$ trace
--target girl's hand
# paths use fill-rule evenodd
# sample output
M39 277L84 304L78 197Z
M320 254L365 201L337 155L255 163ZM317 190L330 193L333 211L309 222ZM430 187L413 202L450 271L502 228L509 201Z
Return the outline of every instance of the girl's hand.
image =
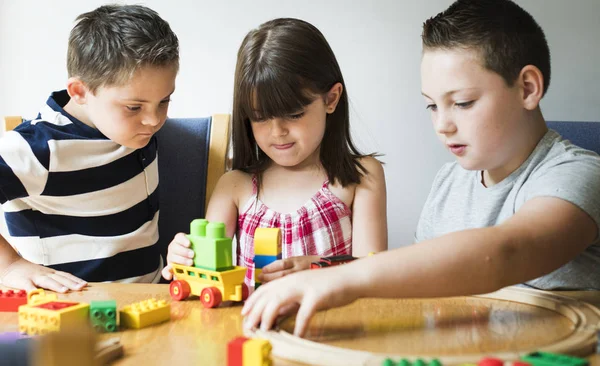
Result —
M70 290L74 291L78 291L87 286L87 282L69 273L59 271L40 265L32 263L22 258L19 258L7 267L3 273L0 273L0 281L3 285L14 288L29 291L33 290L37 288L42 288L57 292L64 293Z
M294 334L301 337L305 334L309 322L316 311L346 305L357 299L360 286L352 281L353 275L346 270L351 266L346 265L337 267L327 268L311 271L305 271L292 274L276 281L261 285L247 300L242 310L242 314L245 318L244 328L251 329L260 324L261 329L266 331L272 327L277 317L281 315L287 315L298 309L295 325Z
M258 280L262 283L266 283L295 272L302 271L310 268L310 263L318 261L321 257L319 256L298 256L277 260L262 268L262 273L258 276Z
M193 266L194 251L190 248L191 244L185 233L178 233L171 242L168 247L167 261L168 265L163 268L162 273L163 278L167 280L172 280L173 276L171 263L175 263L188 266Z

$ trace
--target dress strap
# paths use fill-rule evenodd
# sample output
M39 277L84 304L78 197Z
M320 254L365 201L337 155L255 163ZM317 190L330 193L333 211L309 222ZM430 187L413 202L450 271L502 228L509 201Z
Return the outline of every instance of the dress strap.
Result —
M322 187L323 188L328 188L329 183L329 179L326 179L323 184Z

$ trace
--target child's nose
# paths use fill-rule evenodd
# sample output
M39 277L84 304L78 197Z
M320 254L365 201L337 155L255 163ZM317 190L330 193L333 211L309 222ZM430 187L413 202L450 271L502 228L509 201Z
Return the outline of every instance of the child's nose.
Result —
M456 126L452 119L450 115L438 112L437 117L434 121L435 129L438 134L448 134L456 132Z
M284 120L278 118L274 118L271 126L271 133L275 136L283 136L287 135L288 129L287 131L286 125Z
M152 126L156 126L160 124L162 116L158 114L151 113L147 113L149 114L145 115L142 121L142 124Z

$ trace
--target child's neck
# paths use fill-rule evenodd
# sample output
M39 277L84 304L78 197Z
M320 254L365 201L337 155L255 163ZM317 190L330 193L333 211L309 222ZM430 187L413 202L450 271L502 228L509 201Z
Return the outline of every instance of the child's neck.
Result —
M529 157L548 130L546 123L539 108L531 112L527 119L521 122L524 127L523 137L514 148L512 156L506 163L496 169L484 170L482 176L481 183L488 188L502 181L523 164Z
M96 128L94 124L88 119L87 115L81 106L78 104L71 98L67 104L63 108L64 111L72 116L81 122L93 128Z

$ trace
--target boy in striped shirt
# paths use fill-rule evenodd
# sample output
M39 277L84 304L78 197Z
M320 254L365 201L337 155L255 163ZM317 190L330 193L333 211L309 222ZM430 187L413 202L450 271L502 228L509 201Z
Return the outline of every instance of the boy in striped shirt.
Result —
M69 38L67 63L69 76L66 90L53 92L35 120L23 123L0 139L0 199L10 237L6 239L0 235L0 280L3 285L28 290L39 287L61 292L81 289L90 281L158 282L163 264L158 246L158 188L157 143L154 135L164 124L179 65L178 39L169 26L155 11L139 5L106 5L79 16Z

